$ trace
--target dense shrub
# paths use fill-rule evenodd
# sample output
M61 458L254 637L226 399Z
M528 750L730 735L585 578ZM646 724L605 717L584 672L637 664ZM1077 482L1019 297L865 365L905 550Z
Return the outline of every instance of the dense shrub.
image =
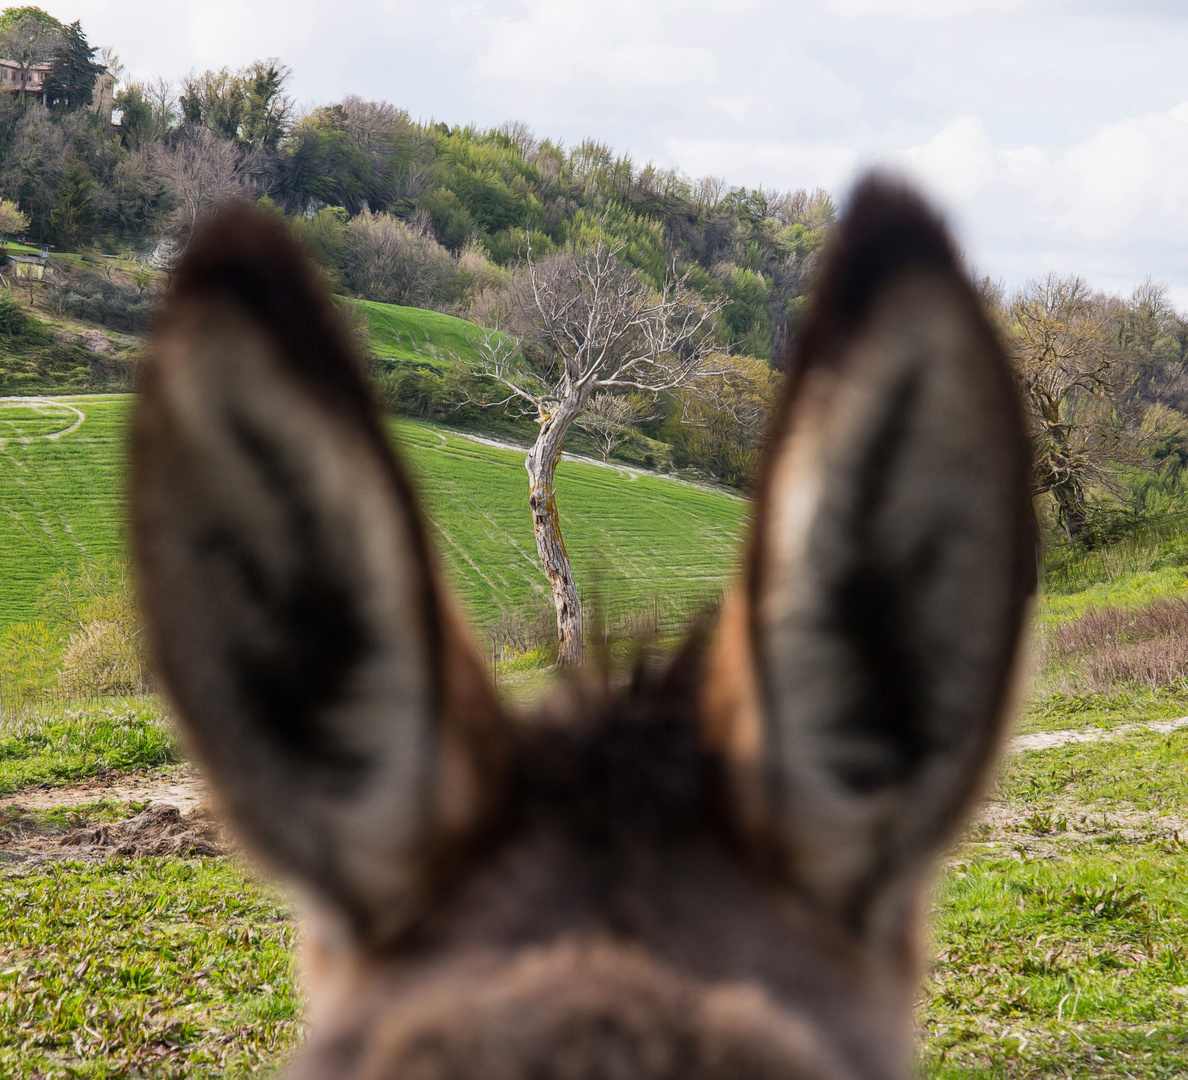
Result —
M373 383L383 408L392 415L443 422L459 428L478 428L532 439L537 430L531 421L498 404L489 404L501 400L493 380L473 377L455 369L441 369L423 365L396 362L373 370Z
M61 688L67 697L131 696L143 693L148 689L147 669L139 642L139 625L135 620L127 618L98 618L90 621L71 637L62 659Z
M1110 694L1135 687L1188 686L1188 600L1171 598L1138 609L1108 608L1090 611L1081 617L1048 630L1041 638L1040 647L1046 678L1053 688L1076 694L1093 693Z
M349 288L364 299L412 306L440 308L454 301L458 288L458 269L453 257L435 238L427 219L408 223L388 214L365 211L346 226L344 234L344 274Z
M10 290L1 290L0 295L0 337L10 342L16 339L23 339L26 335L29 328L29 318L24 305L13 296Z
M753 479L761 458L770 418L782 378L763 361L748 357L735 357L730 360L731 370L697 387L686 388L677 395L673 410L662 428L662 437L672 444L672 461L679 467L689 466L705 472L730 485L743 487Z
M155 304L154 294L150 291L143 291L132 285L110 280L91 271L84 271L67 279L61 286L54 299L55 306L63 313L107 325L114 325L129 331L146 330L151 323Z

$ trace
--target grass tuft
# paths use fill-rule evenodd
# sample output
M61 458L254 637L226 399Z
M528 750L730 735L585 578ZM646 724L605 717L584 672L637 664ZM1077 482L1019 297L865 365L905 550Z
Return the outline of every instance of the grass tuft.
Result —
M174 765L181 760L175 733L163 715L158 698L148 697L40 707L0 727L0 795L39 784L57 784L109 772L126 772Z

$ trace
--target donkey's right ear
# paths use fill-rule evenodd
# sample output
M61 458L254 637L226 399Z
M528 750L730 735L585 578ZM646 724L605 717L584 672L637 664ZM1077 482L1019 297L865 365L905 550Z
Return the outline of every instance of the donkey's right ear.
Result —
M736 811L744 830L774 849L790 883L848 926L893 934L904 925L923 875L980 788L1001 728L1036 566L1027 440L1007 359L940 223L915 196L892 183L873 179L860 187L831 239L812 308L801 331L758 499L749 568L739 597L725 618L710 691L708 735L728 761Z
M258 212L238 208L220 215L194 238L160 316L143 377L133 439L132 486L134 541L150 644L162 685L216 794L245 838L279 869L349 919L356 933L375 939L392 935L419 912L432 872L421 852L471 837L490 813L498 795L508 733L486 672L445 598L410 485L389 449L352 348L343 334L329 296L283 227Z

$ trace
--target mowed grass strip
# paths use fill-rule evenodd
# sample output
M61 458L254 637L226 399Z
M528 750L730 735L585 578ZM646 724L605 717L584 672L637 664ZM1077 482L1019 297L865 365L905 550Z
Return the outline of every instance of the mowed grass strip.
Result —
M580 461L563 461L558 470L558 500L570 554L587 597L604 597L608 605L650 602L688 607L687 595L705 596L722 587L732 571L746 503L726 493L656 476L641 476ZM124 553L126 540L124 488L126 431L132 397L67 398L87 415L79 429L59 439L9 440L0 452L0 625L34 619L45 582L56 572ZM522 452L487 445L438 426L411 422L395 424L395 438L417 482L436 541L465 607L482 623L502 612L548 601L547 583L537 561L527 502L527 481Z
M747 503L724 492L655 476L563 458L557 470L557 498L567 548L583 593L612 607L657 601L675 605L690 597L706 596L721 588L733 573ZM464 604L476 619L489 619L493 612L545 602L550 594L538 561L527 502L528 492L523 451L496 448L434 425L404 421L397 426L397 441L415 477L441 552Z
M122 554L125 542L124 477L125 435L131 400L128 396L61 398L84 412L86 419L78 429L60 438L8 437L0 448L0 626L37 617L36 603L45 582L58 571ZM0 400L0 436L31 421L30 405ZM55 431L68 425L63 417L53 420Z

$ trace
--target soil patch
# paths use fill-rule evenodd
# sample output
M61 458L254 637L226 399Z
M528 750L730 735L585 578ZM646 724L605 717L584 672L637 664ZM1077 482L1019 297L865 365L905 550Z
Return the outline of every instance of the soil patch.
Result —
M227 854L233 848L206 802L206 790L192 769L176 769L163 774L114 774L95 776L82 783L59 786L44 785L0 798L0 866L37 864L57 860L101 861L106 859Z
M218 823L210 809L202 805L189 814L182 814L174 805L155 803L140 813L123 821L102 824L94 827L73 829L58 837L56 841L61 848L73 848L78 854L70 857L88 858L207 855L218 856L226 853L227 846Z
M121 803L168 803L183 813L189 813L208 801L207 791L194 769L183 767L165 772L137 774L119 773L100 774L78 783L58 786L45 784L0 797L0 812L13 807L31 810L46 810L72 807L105 799Z

